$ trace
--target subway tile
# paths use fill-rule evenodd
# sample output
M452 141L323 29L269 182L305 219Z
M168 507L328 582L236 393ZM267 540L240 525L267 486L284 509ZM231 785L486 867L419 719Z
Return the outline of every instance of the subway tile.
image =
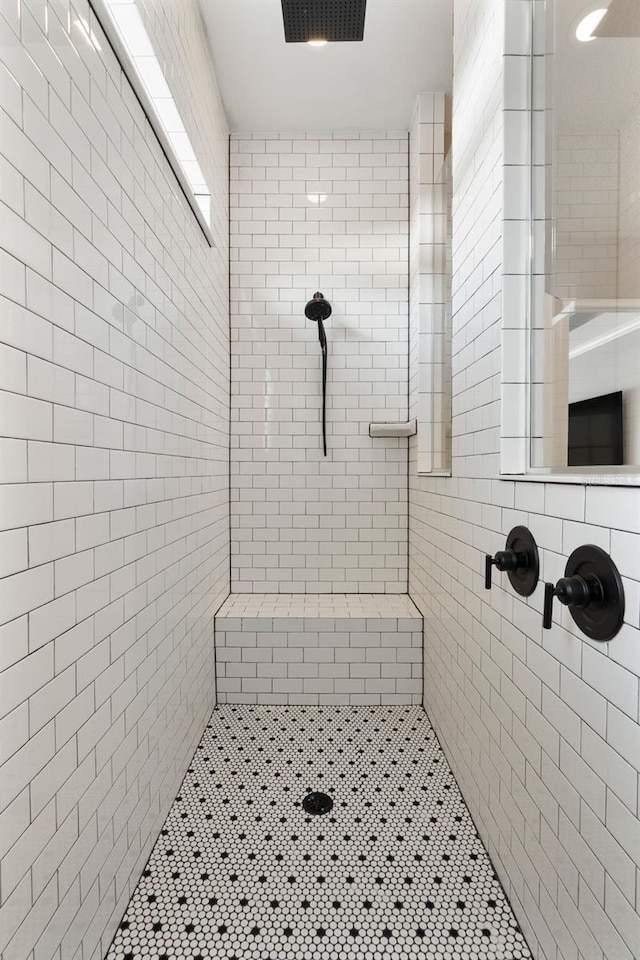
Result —
M73 667L69 668L53 678L30 697L28 703L30 728L33 733L40 729L51 720L71 701L75 694L75 671Z
M26 269L24 263L3 249L0 253L0 286L3 291L4 296L13 301L24 304L26 299Z
M622 846L613 838L604 825L586 805L581 814L580 831L583 838L604 868L606 872L631 903L634 899L635 893L635 866L633 861Z
M4 763L9 758L29 740L29 715L28 702L24 701L13 710L5 715L0 723L0 744L1 756L0 763Z
M24 353L11 347L3 344L0 348L0 389L15 393L26 393L26 357Z
M14 65L13 80L3 88L2 193L6 241L1 264L4 291L2 370L7 395L2 404L2 474L13 567L3 583L2 613L10 619L0 637L8 708L16 697L31 696L33 736L8 762L2 797L43 816L56 792L57 833L49 839L35 831L28 903L11 860L6 873L17 909L13 951L48 959L49 947L64 957L98 956L101 939L111 940L109 896L96 916L96 870L106 891L115 880L121 890L136 863L123 864L88 830L79 860L73 855L77 817L71 809L83 799L82 821L91 823L110 788L111 764L133 761L135 729L123 748L119 732L100 735L105 709L139 724L142 748L134 763L145 762L161 736L165 777L133 813L133 780L121 798L117 822L150 837L182 776L184 744L195 746L211 699L214 651L202 626L228 593L227 559L218 539L212 552L194 539L204 516L215 538L224 536L227 490L202 478L225 474L228 450L211 439L224 434L229 381L219 374L227 348L227 272L221 257L213 263L187 205L166 206L154 192L168 174L152 139L146 142L138 106L107 51L108 67L118 84L105 77L105 39L101 56L91 52L66 0L54 0L45 21L43 4L28 2L22 8L23 44L3 50ZM147 659L138 665L140 682L158 701L153 743L146 738L150 719L139 714L137 692L122 672L125 651L150 630L159 670L170 670L161 689ZM202 124L200 106L188 95L185 100L207 144L206 153L226 168L227 136L222 113ZM214 230L219 251L225 244L226 200L220 191L214 201ZM125 632L117 602L110 603L110 587L130 590L125 600L134 635ZM140 536L130 581L118 535ZM124 429L112 417L110 390L126 391L127 403L112 400L126 417L128 449L123 451ZM129 346L122 357L110 356L109 328L123 332ZM164 12L164 35L177 39L176 10ZM132 507L126 511L122 477L137 484ZM92 791L97 756L108 776ZM195 61L187 88L204 90ZM76 672L84 689L65 706ZM75 739L87 754L76 769ZM106 805L101 815L103 831L114 815ZM133 168L140 185L147 176L148 194L134 186ZM195 43L205 44L201 26L196 24ZM85 858L91 855L91 867L78 879ZM26 545L30 569L20 570ZM81 2L77 15L94 18ZM60 754L55 755L53 715ZM108 170L105 128L109 130ZM26 699L13 709L26 711Z
M604 904L604 888L605 872L604 867L581 834L575 829L561 811L558 838L578 870L581 878L587 883L597 901L602 905Z
M25 745L4 764L2 781L0 785L0 809L4 810L10 802L16 798L33 778L44 766L55 751L53 723L51 723L29 739Z
M29 611L35 606L42 605L53 597L53 570L51 564L46 564L31 570L17 573L0 581L2 620L7 622Z
M582 676L585 681L609 701L633 718L637 718L639 686L637 677L605 656L598 650L585 645L583 652Z
M602 946L605 957L613 956L618 957L622 960L633 960L633 955L615 928L604 910L594 898L588 886L581 881L580 886L578 905L582 915L587 918L589 927Z
M607 706L607 742L638 771L640 771L640 728L637 721L631 718L616 707L613 703L609 702Z
M0 442L0 480L4 484L27 482L27 443L23 440L3 438Z
M27 531L24 527L0 533L0 577L5 577L26 569L28 565L28 546Z
M640 504L636 493L633 488L615 488L615 493L613 497L609 488L598 486L591 486L586 488L586 511L585 518L587 522L606 527L611 527L617 530L635 533L640 533Z
M0 404L0 428L4 436L30 440L50 440L52 436L52 410L51 405L31 398L18 395L5 393Z
M75 391L74 376L72 372L29 354L27 365L29 392L30 396L44 400L62 404L71 407L75 402Z
M6 201L10 201L10 186L15 190L20 182L20 188L16 198L14 192L13 205L19 199L19 205L15 208L17 213L22 213L24 209L22 202L24 191L22 185L24 177L17 175L17 170L39 190L46 195L49 189L49 165L45 151L41 151L38 147L12 118L3 111L0 115L2 134L2 151L6 159L2 169L2 177L4 185L3 193L7 190Z
M75 474L74 453L74 447L58 443L46 443L30 440L27 446L28 464L28 475L29 483L40 483L48 481L59 481L72 480Z
M604 735L606 728L606 700L589 685L563 667L561 673L560 694L563 701L587 724L598 732Z
M76 611L75 598L72 593L65 596L57 597L29 612L29 642L30 650L35 650L47 644L57 636L66 631L76 622Z
M631 810L635 809L638 790L637 777L629 763L614 749L588 727L583 727L581 754L583 759L607 785Z

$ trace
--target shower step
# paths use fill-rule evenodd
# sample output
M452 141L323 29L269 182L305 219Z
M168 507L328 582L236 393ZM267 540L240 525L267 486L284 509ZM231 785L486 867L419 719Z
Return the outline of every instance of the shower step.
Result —
M421 615L407 594L259 594L237 593L229 596L215 617L215 631L217 674L217 700L221 703L298 704L416 704L422 701L422 649L423 623Z

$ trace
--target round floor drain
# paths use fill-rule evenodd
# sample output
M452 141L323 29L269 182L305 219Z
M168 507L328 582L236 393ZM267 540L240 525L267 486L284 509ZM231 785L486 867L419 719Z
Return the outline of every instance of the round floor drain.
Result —
M302 802L302 806L305 812L314 815L320 815L325 814L331 810L333 806L333 801L331 797L324 793L320 792L313 792L306 795Z

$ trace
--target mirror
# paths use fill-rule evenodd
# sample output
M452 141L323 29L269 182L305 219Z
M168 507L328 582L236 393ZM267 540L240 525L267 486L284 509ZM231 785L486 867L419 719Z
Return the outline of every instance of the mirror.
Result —
M532 185L534 236L531 312L531 467L605 473L637 472L640 465L640 5L624 0L586 4L582 0L533 0L532 115Z

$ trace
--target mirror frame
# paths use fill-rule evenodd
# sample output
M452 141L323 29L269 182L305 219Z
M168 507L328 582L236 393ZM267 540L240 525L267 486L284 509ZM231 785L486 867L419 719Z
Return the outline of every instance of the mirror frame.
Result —
M601 471L593 467L538 467L531 464L533 359L532 338L535 329L534 304L541 302L545 273L545 209L539 210L539 198L545 194L538 179L544 176L545 157L539 153L546 119L543 86L540 82L540 71L546 70L544 45L550 0L511 0L505 7L503 71L503 156L502 319L500 476L504 479L600 485L640 486L640 466L606 467Z

